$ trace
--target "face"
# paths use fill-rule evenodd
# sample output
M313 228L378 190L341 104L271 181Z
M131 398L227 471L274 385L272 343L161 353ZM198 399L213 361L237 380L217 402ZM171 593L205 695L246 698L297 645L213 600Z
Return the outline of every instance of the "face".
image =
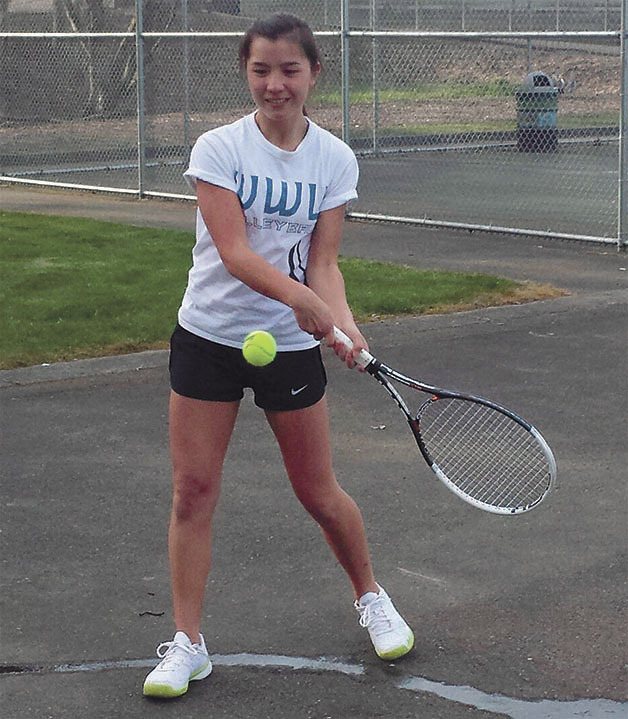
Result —
M302 121L304 104L310 91L314 86L321 66L312 68L308 59L299 44L286 38L280 38L274 41L257 36L251 43L250 54L246 67L247 80L254 101L262 115L272 122Z

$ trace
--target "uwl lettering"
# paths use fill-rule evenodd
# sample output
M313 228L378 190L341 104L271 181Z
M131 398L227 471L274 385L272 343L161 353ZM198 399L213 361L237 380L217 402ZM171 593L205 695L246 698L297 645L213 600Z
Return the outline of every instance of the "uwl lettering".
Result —
M276 183L273 178L265 177L264 182L265 187L264 208L264 214L268 215L277 214L281 217L289 217L295 215L300 208L304 200L304 183L297 181L290 183L291 187L289 192L289 183L285 181L279 181L280 188L277 194ZM249 177L247 183L243 174L238 173L239 177L237 193L244 210L249 209L257 199L260 189L260 178L255 175ZM307 183L308 219L314 221L318 218L318 212L315 212L317 188L315 183ZM245 184L247 185L245 193Z

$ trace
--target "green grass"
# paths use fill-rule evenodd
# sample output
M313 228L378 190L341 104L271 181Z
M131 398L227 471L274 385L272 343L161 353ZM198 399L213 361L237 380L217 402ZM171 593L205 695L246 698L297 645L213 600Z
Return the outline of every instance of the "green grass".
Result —
M418 83L411 87L395 88L381 88L378 93L381 102L423 101L433 99L457 99L475 97L514 97L517 85L502 79L492 81L468 83L462 82ZM350 103L371 102L373 98L372 86L357 87L353 86L350 90ZM341 93L335 90L318 92L314 97L322 104L336 105L341 103Z
M184 289L192 239L191 233L133 227L78 218L41 216L26 214L0 213L0 258L5 276L0 291L3 313L0 322L0 367L11 367L78 357L86 357L160 346L175 321L177 307Z
M192 233L122 225L79 218L0 212L0 261L4 269L0 297L3 310L0 322L0 365L3 369L49 362L165 347L176 319L176 313L185 287L194 239ZM359 322L387 315L413 314L523 301L549 295L546 288L537 288L485 275L429 272L378 262L341 258L349 300Z
M345 280L349 302L358 321L366 321L385 316L412 315L451 311L457 309L502 304L519 300L521 291L528 286L507 279L481 274L420 270L412 267L375 261L341 257L341 267Z

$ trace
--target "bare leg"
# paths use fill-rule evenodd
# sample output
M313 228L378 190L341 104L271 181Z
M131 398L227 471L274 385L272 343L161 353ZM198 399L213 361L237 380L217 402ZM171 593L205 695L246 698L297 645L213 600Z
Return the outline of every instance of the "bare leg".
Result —
M362 516L357 504L337 483L332 466L327 405L325 398L310 408L288 412L267 412L266 416L279 444L288 475L296 495L305 508L319 524L329 544L341 565L347 573L352 584L357 598L370 591L378 592L372 568Z
M184 631L194 643L198 641L203 601L211 560L212 519L219 495L223 463L238 411L239 403L210 402L186 398L172 392L170 400L170 441L173 470L173 500L168 539L175 625L177 630Z

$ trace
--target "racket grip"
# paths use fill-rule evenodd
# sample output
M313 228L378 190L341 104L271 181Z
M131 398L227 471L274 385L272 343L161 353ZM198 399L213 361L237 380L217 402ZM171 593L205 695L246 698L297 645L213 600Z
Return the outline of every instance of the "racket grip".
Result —
M334 338L335 342L341 343L349 350L353 350L353 343L349 337L346 334L336 327L334 327ZM355 359L356 363L361 367L365 368L375 359L370 353L362 349Z

